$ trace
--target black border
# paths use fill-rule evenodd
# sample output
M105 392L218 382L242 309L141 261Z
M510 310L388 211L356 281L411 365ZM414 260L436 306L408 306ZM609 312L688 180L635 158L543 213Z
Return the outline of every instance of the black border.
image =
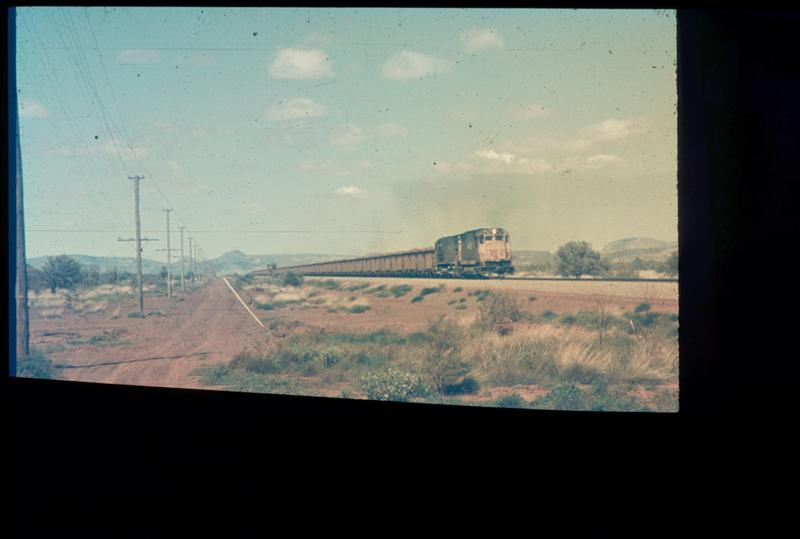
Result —
M788 260L796 234L797 200L791 191L798 179L800 67L795 46L799 12L681 10L678 15L678 77L681 347L680 412L676 414L628 414L549 412L388 403L94 384L3 377L1 391L13 441L12 467L25 471L15 486L20 497L50 492L55 505L69 499L69 488L87 482L109 488L109 478L96 470L116 470L122 484L134 484L143 489L168 477L181 482L212 462L225 462L224 468L268 465L275 474L288 471L279 463L321 463L355 469L375 460L391 466L409 462L447 467L462 454L472 458L472 470L489 460L497 466L527 462L542 464L540 453L549 451L557 463L574 458L593 475L599 466L664 465L702 451L721 427L741 429L758 425L769 433L788 428L798 355L791 341L797 324L789 309L798 294L788 282L796 265ZM19 518L33 515L20 506Z

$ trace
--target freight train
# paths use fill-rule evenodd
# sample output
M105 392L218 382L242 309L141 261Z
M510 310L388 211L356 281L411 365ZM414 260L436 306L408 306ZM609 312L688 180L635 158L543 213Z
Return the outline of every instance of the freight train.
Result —
M280 274L290 272L301 275L342 276L454 277L471 277L482 278L512 274L514 270L512 263L510 237L507 231L501 228L482 228L438 239L432 248L427 248L347 259L254 271L254 275Z

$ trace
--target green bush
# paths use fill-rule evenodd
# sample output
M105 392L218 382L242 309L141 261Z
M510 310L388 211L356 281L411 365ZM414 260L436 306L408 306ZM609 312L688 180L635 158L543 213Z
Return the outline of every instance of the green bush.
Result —
M145 316L144 314L138 311L132 311L134 312L130 312L128 315L129 318L144 318Z
M639 313L646 312L651 310L651 306L648 302L644 302L639 304L634 308L634 313Z
M420 296L416 296L411 299L411 303L414 303L422 301L424 298L423 296L419 295Z
M549 321L554 319L558 316L557 315L556 313L550 310L545 310L540 316L541 319L545 321Z
M323 281L318 281L320 282L315 281L311 284L314 286L330 290L339 290L341 287L340 282L330 279Z
M346 288L347 291L352 292L364 289L369 287L371 285L368 283L363 283L361 284L356 284Z
M496 331L510 323L522 320L525 316L518 301L514 297L509 294L501 292L489 295L487 300L480 306L480 310L476 325L480 328L490 331Z
M464 289L461 287L457 287L452 291L457 293L462 291Z
M422 289L419 294L420 296L424 296L428 295L442 291L444 287L443 285L439 285L438 287L428 287L422 288Z
M445 385L443 389L443 394L447 395L468 394L477 394L480 390L480 384L476 379L470 376L468 376L456 384Z
M406 401L420 390L421 382L416 374L398 369L390 366L389 368L377 371L370 372L361 377L360 381L361 389L370 400L394 401Z
M519 394L513 393L515 394L507 395L503 396L495 400L494 404L496 407L507 408L526 408L527 404L523 398Z
M390 288L390 292L396 299L410 292L413 288L412 286L405 284L400 284L402 285L397 285Z
M283 286L291 286L298 287L303 284L303 277L292 272L288 272L284 274L283 273L281 281Z
M569 314L565 314L560 320L560 324L565 325L573 325L577 322L577 318L573 315Z
M363 305L357 305L350 307L349 312L352 313L363 313L369 310L371 306Z
M50 361L39 349L30 348L28 356L21 358L17 358L16 371L16 376L21 377L43 379L54 379L54 374L53 367Z

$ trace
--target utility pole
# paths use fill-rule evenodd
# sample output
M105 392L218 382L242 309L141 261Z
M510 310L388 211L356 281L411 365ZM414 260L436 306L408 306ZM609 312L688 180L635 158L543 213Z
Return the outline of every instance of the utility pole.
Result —
M193 288L195 277L192 267L192 241L193 239L190 235L188 239L189 243L189 271L191 274L190 284Z
M184 255L184 250L183 233L185 226L180 226L180 245L181 267L181 277L180 281L181 285L181 290L182 294L185 294L185 278Z
M170 237L169 214L173 209L162 209L166 214L167 240L167 284L168 298L172 300L172 288L171 265L171 258Z
M16 131L16 259L16 281L15 288L16 310L16 361L21 360L29 355L29 329L27 272L26 264L23 195L21 151L19 137L19 126L17 118ZM12 375L16 375L16 368L15 361L11 360L9 365ZM13 109L16 111L16 98ZM15 98L17 92L12 92Z
M142 250L141 245L141 233L139 207L139 202L140 198L139 193L139 183L141 179L144 179L144 176L135 175L127 177L134 181L135 205L135 230L137 275L137 279L139 306L139 310L143 315L143 295L142 272L141 254ZM121 239L118 241L130 241Z
M194 246L195 251L194 254L194 263L193 261L194 267L194 273L197 278L198 264L198 251L199 247L196 243ZM199 277L198 280L199 282Z

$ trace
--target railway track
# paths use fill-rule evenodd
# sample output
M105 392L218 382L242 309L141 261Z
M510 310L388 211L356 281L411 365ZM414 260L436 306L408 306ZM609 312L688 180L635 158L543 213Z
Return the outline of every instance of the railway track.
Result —
M457 276L406 275L402 275L350 274L331 274L327 275L319 274L305 275L305 277L312 277L369 278L371 277L405 279L432 279L465 280L530 281L547 281L568 282L572 283L577 282L651 282L678 283L680 279L674 278L604 278L576 279L552 277L495 277L475 276L471 277Z

